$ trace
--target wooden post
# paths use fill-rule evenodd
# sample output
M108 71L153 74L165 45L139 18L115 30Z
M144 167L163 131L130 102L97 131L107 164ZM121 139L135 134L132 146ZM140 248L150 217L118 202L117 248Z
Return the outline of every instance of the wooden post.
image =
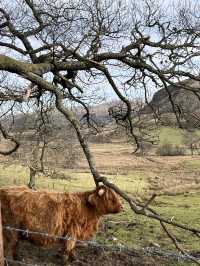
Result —
M1 209L1 201L0 204L0 266L4 266L4 259L3 244L3 239L2 224Z

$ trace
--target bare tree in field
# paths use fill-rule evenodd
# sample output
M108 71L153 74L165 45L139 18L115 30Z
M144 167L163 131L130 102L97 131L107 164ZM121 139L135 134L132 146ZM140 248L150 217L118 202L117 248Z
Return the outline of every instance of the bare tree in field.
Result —
M176 118L179 127L183 127L181 120L181 109L176 107L169 86L192 92L199 101L200 99L200 88L181 81L188 79L200 84L199 67L199 54L200 33L199 6L198 1L188 1L184 4L180 1L171 1L171 6L164 2L163 6L159 5L162 1L151 0L135 1L114 1L86 0L78 1L66 0L57 1L43 0L39 1L33 0L10 1L0 0L0 51L1 88L0 96L2 115L15 112L16 105L27 106L33 104L39 108L51 101L55 107L73 127L87 160L96 185L101 182L117 191L129 204L131 209L136 213L159 221L166 234L170 237L177 248L184 252L179 246L176 239L167 227L168 223L193 233L195 237L199 237L200 233L199 229L180 224L168 219L164 218L148 206L154 198L154 195L147 203L141 204L128 196L99 173L95 163L95 159L89 148L82 124L83 118L87 123L89 128L96 128L90 114L90 105L96 103L103 95L117 98L123 103L124 111L119 119L127 128L127 132L135 142L135 150L140 149L141 139L138 135L138 129L132 116L134 112L131 102L139 90L148 105L151 94L160 88L164 88L168 95L168 99ZM15 152L19 144L1 123L0 129L4 137L14 143L10 150L1 152L5 155ZM79 105L84 111L81 118L76 112ZM155 116L159 117L154 107L150 105Z
M189 131L191 132L185 131L183 137L184 135L184 144L190 149L191 155L194 155L196 151L196 154L199 154L200 148L200 137L197 133L197 131Z
M62 168L74 168L77 166L77 162L80 152L80 148L75 138L75 134L73 129L67 122L61 127L57 117L56 116L50 106L45 106L42 111L37 112L32 109L23 114L22 111L17 113L14 117L14 124L12 130L14 137L20 141L20 147L13 153L8 163L13 164L13 158L17 164L18 163L28 168L30 173L29 178L28 186L33 189L36 189L36 176L39 174L56 178L60 177L65 178L65 175L60 173L57 169ZM9 116L4 123L9 121Z

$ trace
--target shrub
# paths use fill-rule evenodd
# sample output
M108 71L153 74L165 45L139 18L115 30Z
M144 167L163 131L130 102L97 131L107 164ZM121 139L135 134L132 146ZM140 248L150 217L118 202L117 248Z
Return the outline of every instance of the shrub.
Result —
M174 145L170 143L165 143L158 147L158 148L156 152L156 154L160 155L161 156L173 156L184 155L185 153L185 149L182 147L178 145Z
M65 173L59 171L53 170L51 171L50 172L48 176L52 179L59 179L71 181L71 176Z

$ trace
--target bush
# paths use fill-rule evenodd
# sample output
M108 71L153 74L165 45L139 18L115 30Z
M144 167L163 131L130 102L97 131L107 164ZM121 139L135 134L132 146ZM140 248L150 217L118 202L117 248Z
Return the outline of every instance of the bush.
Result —
M59 171L53 170L49 172L48 176L52 179L58 179L71 181L71 176L65 173Z
M158 147L157 152L156 150L156 154L160 155L161 156L174 156L183 155L185 154L185 150L184 148L179 146L180 145L174 145L170 143L165 143Z

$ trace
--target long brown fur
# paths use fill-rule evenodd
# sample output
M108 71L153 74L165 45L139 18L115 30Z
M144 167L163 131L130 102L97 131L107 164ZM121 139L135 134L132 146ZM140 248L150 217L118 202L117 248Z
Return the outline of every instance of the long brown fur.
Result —
M73 256L73 250L75 246L75 239L87 240L94 236L98 228L99 221L102 216L111 213L117 213L122 209L122 205L120 199L114 191L104 186L100 186L100 187L92 191L72 193L61 193L42 191L34 191L26 187L12 187L0 189L0 197L2 208L3 226L12 226L18 228L27 229L31 231L44 232L50 235L65 236L72 236L74 240L64 241L64 255ZM10 249L12 254L16 258L17 254L16 248L19 240L23 235L15 231L11 232L4 230L5 253L9 252ZM38 245L47 246L57 243L58 240L38 235L29 234L25 237ZM99 193L100 189L103 194Z

